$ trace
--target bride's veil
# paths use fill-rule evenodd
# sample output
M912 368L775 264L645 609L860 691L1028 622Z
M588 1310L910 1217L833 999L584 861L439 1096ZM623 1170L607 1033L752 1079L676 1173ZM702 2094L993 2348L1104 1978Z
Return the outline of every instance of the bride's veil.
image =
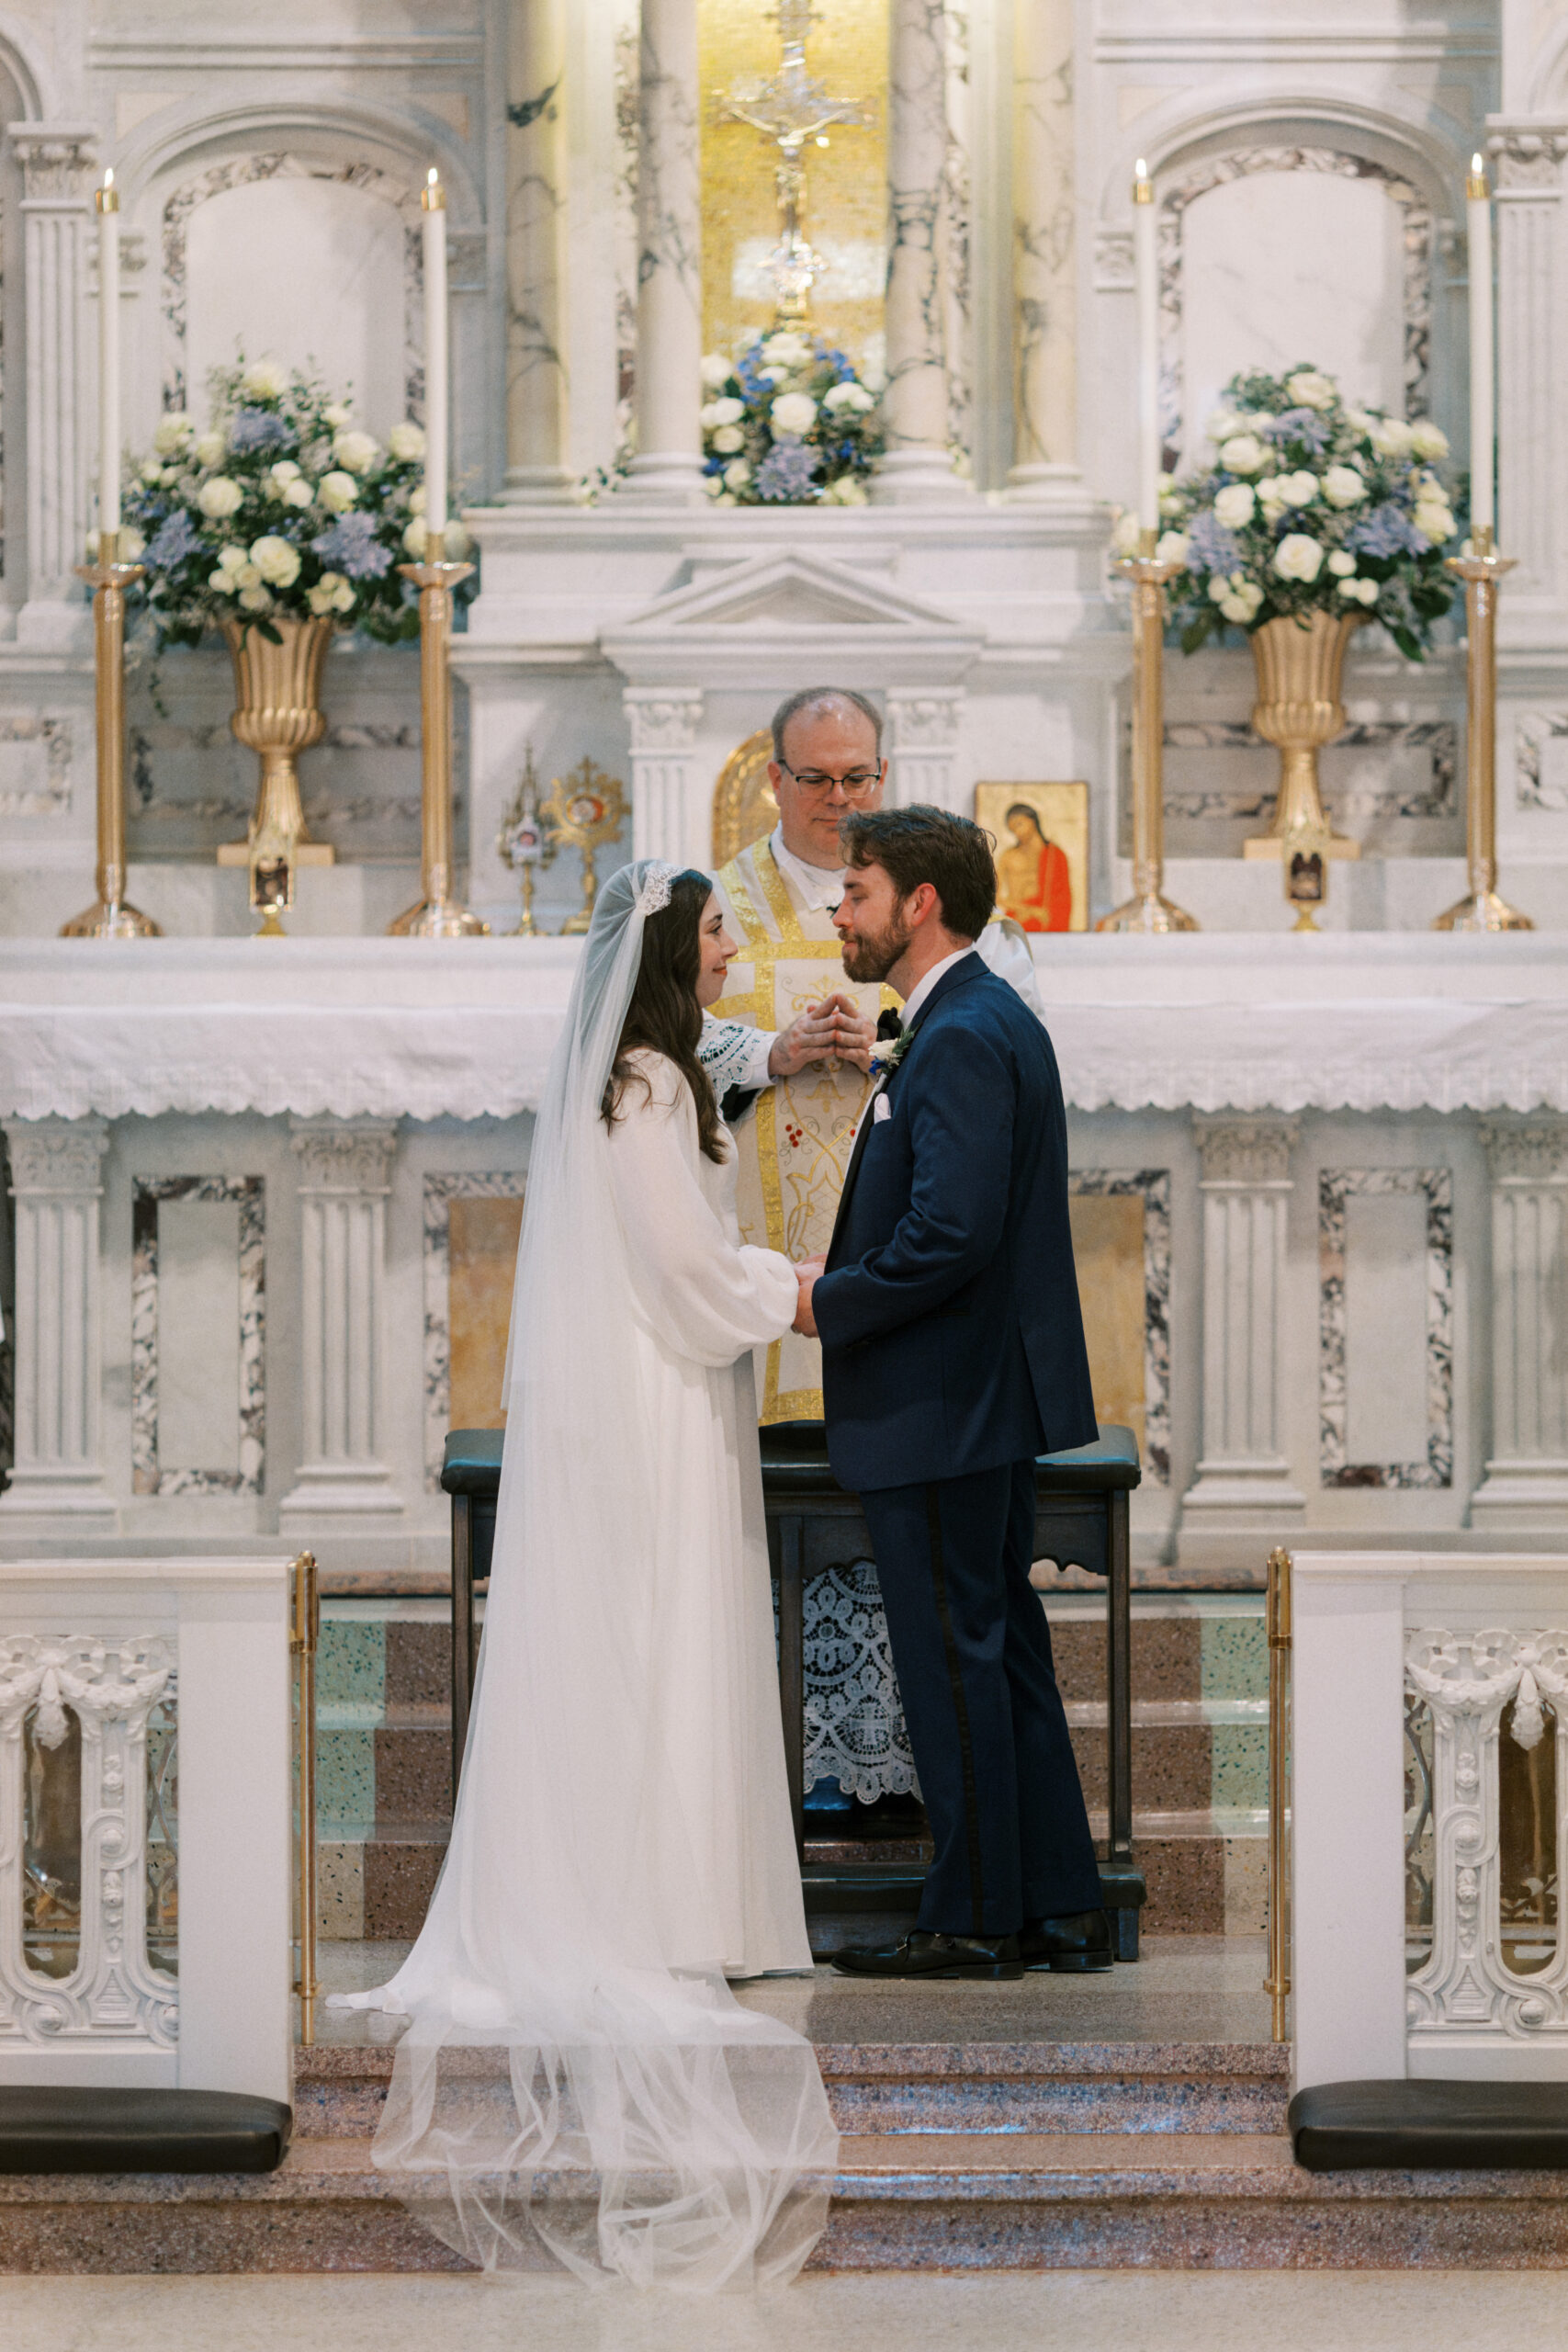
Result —
M712 2290L792 2277L823 2227L838 2144L811 2047L785 2026L739 2005L721 1978L676 1971L656 1922L682 1913L668 1886L683 1842L667 1834L680 1805L649 1699L649 1436L634 1354L632 1276L612 1195L601 1103L639 966L645 916L668 901L673 867L642 860L612 874L601 892L535 1129L516 1274L505 1393L508 1419L479 1677L449 1850L423 1932L384 2004L410 2014L374 2155L403 2197L451 2245L485 2267L541 2267L556 2257L585 2278ZM665 1899L656 1903L650 1856L658 1850Z

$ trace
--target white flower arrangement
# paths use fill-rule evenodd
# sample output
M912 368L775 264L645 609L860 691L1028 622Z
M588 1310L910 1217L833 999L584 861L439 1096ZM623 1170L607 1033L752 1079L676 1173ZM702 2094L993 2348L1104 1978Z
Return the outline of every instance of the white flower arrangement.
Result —
M1225 388L1224 403L1205 427L1215 454L1210 466L1179 481L1161 476L1159 560L1181 567L1167 591L1184 650L1190 651L1232 625L1250 632L1280 616L1359 608L1382 622L1407 659L1420 661L1457 592L1443 558L1460 530L1453 495L1434 468L1448 453L1447 436L1427 418L1408 421L1346 402L1334 379L1304 366L1281 378L1241 373ZM1117 525L1116 544L1122 553L1137 548L1137 518L1123 515Z
M700 413L704 439L705 490L719 506L807 503L856 505L865 503L865 484L885 441L877 392L859 376L842 351L787 327L754 340L733 361L713 353L702 360L702 380L708 397Z

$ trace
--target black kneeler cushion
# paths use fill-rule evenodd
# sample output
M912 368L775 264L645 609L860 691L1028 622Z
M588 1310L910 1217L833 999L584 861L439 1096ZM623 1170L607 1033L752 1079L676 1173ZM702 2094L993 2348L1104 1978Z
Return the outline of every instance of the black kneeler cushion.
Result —
M0 2085L0 2174L163 2172L184 2173L264 2173L276 2169L288 2153L292 2125L290 2107L265 2098L220 2091Z
M1288 2121L1297 2164L1316 2173L1348 2169L1568 2169L1568 2083L1389 2079L1314 2086L1299 2091L1289 2104Z

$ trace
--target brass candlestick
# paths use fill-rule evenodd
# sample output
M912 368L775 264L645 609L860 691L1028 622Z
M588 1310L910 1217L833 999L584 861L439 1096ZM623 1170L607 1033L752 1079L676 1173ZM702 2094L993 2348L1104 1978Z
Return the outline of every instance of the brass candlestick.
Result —
M91 907L62 926L61 936L123 939L163 935L159 925L125 901L126 866L124 775L125 722L124 679L125 587L143 575L144 566L118 562L119 532L99 534L97 563L79 568L77 575L95 588L94 605L96 735L96 899Z
M388 927L392 935L439 937L488 935L489 926L452 896L452 736L449 660L453 586L471 573L472 565L445 560L445 533L427 532L425 562L398 567L420 587L422 716L422 899Z
M620 837L626 806L624 786L586 757L565 777L553 780L551 793L540 809L556 843L575 846L582 859L583 904L563 925L561 936L581 935L589 932L597 887L596 856L597 848L613 842Z
M1467 895L1432 922L1435 930L1496 933L1534 929L1533 921L1509 906L1496 892L1495 800L1496 609L1501 578L1516 562L1496 554L1491 526L1474 527L1472 555L1448 559L1446 568L1466 582L1467 632Z
M1134 896L1096 924L1098 932L1158 933L1198 931L1199 922L1163 896L1163 640L1166 583L1181 567L1159 562L1155 554L1157 534L1147 528L1141 533L1139 556L1119 561L1132 586L1134 693L1132 760L1133 773Z
M526 750L525 771L516 792L503 817L497 839L498 853L508 866L521 875L522 899L521 917L513 936L533 937L539 935L533 911L536 871L554 862L557 841L547 832L541 820L532 744Z

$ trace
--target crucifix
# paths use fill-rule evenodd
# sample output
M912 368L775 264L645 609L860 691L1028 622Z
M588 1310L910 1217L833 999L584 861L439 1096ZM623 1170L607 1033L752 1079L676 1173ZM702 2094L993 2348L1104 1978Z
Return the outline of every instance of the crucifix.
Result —
M808 0L782 0L774 15L782 39L779 72L762 83L734 89L720 105L717 120L746 123L781 150L775 182L781 220L781 240L763 265L777 292L776 325L795 324L806 318L811 288L831 265L807 243L802 230L806 181L801 153L808 141L826 148L831 126L864 127L874 119L874 113L859 101L830 98L824 85L811 75L806 62L806 41L814 17Z

